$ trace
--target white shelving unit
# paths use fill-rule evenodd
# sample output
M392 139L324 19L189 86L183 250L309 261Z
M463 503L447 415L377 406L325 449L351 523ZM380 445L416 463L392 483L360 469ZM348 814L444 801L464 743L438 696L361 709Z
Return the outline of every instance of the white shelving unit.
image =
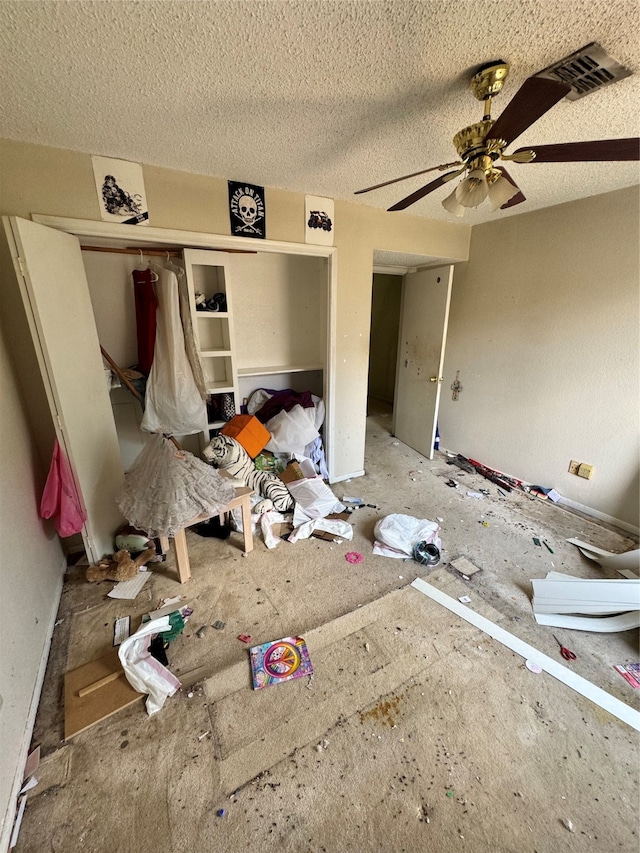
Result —
M318 364L298 365L287 365L260 367L255 367L239 368L237 372L239 377L252 377L316 371L323 371L323 365L319 363Z
M234 410L238 413L240 404L235 356L232 298L230 279L231 262L228 254L207 250L183 249L183 258L189 293L189 299L195 339L202 362L207 393L211 395L232 394ZM224 293L227 311L198 310L195 298L196 293L202 293L207 301L217 293ZM211 433L224 425L225 420L209 420L208 433L204 437L205 443L211 437Z

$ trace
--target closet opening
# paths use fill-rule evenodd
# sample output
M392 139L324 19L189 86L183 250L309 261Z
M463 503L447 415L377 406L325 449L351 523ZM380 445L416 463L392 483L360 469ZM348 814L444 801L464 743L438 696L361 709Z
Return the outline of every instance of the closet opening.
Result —
M136 270L159 270L166 265L184 270L192 323L207 395L207 432L176 436L182 445L196 455L233 414L242 411L259 389L307 391L323 400L325 396L325 365L327 345L327 265L326 258L254 251L230 253L199 249L161 249L82 245L82 255L100 344L111 360L136 384L148 371L140 370L133 275ZM121 381L109 390L124 468L128 469L144 446L149 434L141 429L142 407Z

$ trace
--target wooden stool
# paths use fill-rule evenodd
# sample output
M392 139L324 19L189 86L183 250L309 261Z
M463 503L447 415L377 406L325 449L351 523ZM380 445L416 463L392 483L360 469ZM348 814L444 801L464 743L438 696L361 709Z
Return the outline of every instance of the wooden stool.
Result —
M254 490L248 487L240 487L235 489L236 495L228 504L221 508L219 515L221 517L235 508L240 507L242 515L243 539L244 552L249 554L253 549L253 537L251 527L251 512L250 497ZM184 528L178 531L172 539L180 583L183 584L191 578L191 572L185 530L192 525L206 521L213 516L207 514L203 514L187 523ZM164 553L169 550L169 537L159 537L161 547Z

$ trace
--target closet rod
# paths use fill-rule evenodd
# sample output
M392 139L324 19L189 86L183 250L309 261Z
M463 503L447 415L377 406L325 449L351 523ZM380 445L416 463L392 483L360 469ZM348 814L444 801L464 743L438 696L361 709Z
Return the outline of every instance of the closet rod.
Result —
M154 256L166 258L168 257L182 258L181 250L171 249L165 249L138 247L123 248L117 247L95 246L81 246L82 251L86 251L112 253L135 255L139 257L141 252L146 256ZM213 249L213 251L242 254L257 254L256 250L246 250L225 248L223 249Z
M168 257L167 256L179 258L182 254L177 250L173 249L143 248L145 247L135 248L103 247L104 246L81 246L82 251L114 253L133 255L140 256L140 251L146 256Z

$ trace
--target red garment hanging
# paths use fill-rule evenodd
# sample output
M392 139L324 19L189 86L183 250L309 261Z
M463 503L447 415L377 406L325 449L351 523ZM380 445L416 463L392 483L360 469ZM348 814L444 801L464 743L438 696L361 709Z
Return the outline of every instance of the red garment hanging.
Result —
M153 282L157 278L151 269L134 269L132 273L134 284L138 354L138 370L146 376L149 374L153 360L156 330L156 322L157 298L153 286Z

